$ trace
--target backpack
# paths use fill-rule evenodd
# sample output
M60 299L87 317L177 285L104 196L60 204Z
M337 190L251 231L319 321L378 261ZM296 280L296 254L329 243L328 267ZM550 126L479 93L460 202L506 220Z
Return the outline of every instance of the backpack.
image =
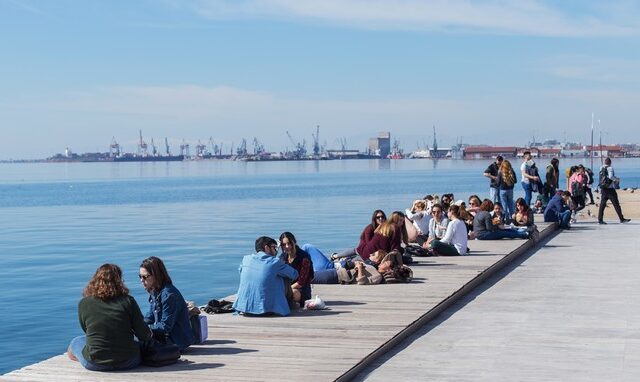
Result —
M603 166L600 170L599 175L599 184L598 184L600 188L609 188L613 182L613 181L608 175L608 168L607 166Z
M584 186L581 182L575 181L574 180L571 184L572 195L573 197L577 197L584 196L585 193Z
M594 175L593 171L589 168L586 168L585 174L587 175L588 181L587 179L587 184L590 185L594 183Z

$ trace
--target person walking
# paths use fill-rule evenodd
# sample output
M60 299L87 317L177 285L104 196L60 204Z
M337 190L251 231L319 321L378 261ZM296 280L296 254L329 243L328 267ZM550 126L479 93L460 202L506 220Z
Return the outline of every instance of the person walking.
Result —
M498 184L497 183L497 178L500 166L503 160L502 156L498 155L495 160L495 162L491 163L484 172L483 175L490 179L490 186L489 190L490 198L489 198L493 203L500 201Z
M624 218L618 198L616 189L619 188L620 179L615 176L615 171L611 164L611 160L608 156L604 162L604 164L600 170L599 177L599 186L601 190L601 199L598 214L598 224L608 224L603 220L604 210L608 201L611 200L613 206L619 218L621 223L626 223L631 221L628 219Z

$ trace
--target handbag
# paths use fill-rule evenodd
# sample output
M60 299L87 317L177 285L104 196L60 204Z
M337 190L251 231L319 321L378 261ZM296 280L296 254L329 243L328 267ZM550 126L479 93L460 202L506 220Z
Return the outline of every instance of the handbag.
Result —
M170 342L162 343L154 339L149 340L141 343L141 352L142 364L147 366L158 367L169 365L176 363L180 357L180 350L178 346Z

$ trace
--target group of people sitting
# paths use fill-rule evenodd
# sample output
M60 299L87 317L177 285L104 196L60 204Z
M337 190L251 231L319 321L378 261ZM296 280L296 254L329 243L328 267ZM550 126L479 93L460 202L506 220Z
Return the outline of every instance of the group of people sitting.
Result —
M129 369L137 366L142 362L141 348L152 341L175 344L181 351L194 344L195 339L190 322L187 304L179 290L174 286L165 266L161 259L151 256L140 264L139 277L142 285L149 294L149 310L143 315L135 299L129 295L129 291L124 282L121 268L113 264L104 264L98 268L84 290L82 298L78 306L78 314L81 327L86 334L73 339L68 348L67 354L70 359L78 362L88 370L99 371L107 371Z
M534 223L534 212L526 198L518 198L512 205L515 174L509 162L500 158L487 171L492 182L491 199L482 200L476 194L468 197L468 207L463 200L454 201L454 194L430 195L415 201L404 211L394 211L389 217L381 210L374 210L370 222L362 231L357 246L328 257L313 245L305 244L301 248L292 232L282 232L278 241L264 235L255 240L255 253L244 257L240 265L240 282L233 310L244 315L289 315L291 310L303 307L312 297L312 284L352 284L365 285L412 281L412 270L405 264L410 264L417 248L422 255L443 256L465 255L469 252L468 243L470 239L484 240L536 238L538 232ZM196 342L190 322L188 306L178 289L174 286L163 261L156 257L149 257L140 264L139 277L142 285L149 294L150 309L144 316L123 281L121 268L113 264L105 264L99 267L85 288L78 309L80 324L85 334L71 340L67 354L72 360L78 361L87 369L100 371L130 369L141 363L140 346L151 340L174 344L182 351ZM588 171L580 164L572 170L566 191L558 190L557 158L547 168L547 184L540 188L548 198L544 212L544 222L558 222L561 228L569 228L572 212L584 208L584 193L591 196ZM615 191L616 178L608 157L600 175L600 187L604 195L598 217L600 223L607 200L612 200L622 222L629 222L622 215ZM527 171L531 183L539 181L539 177L528 170L531 164L528 158L522 167ZM578 190L584 186L583 194Z

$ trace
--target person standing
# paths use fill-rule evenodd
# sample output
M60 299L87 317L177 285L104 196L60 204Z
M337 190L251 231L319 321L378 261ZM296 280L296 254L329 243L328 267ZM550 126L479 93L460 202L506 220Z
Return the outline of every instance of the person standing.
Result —
M500 167L497 182L501 204L505 212L507 219L507 223L511 223L511 217L515 212L515 205L513 197L513 189L516 182L516 176L510 163L508 160L504 160Z
M233 305L234 310L241 313L255 315L274 314L285 316L290 315L290 309L285 290L285 279L294 280L298 279L298 272L293 268L276 257L278 245L273 238L262 236L255 241L255 249L257 253L245 256L239 268L240 274L240 282L237 294L237 298Z
M521 183L524 191L525 191L525 201L528 206L530 206L533 192L537 192L537 183L539 182L539 178L536 174L537 170L530 151L525 151L523 154L523 162L520 167L522 179Z
M549 164L546 168L545 180L544 191L544 202L547 203L554 196L556 192L559 187L559 162L558 158L552 158Z
M631 220L624 218L619 202L616 190L619 186L620 179L615 176L615 172L611 164L611 159L607 157L600 171L599 182L599 186L601 190L601 199L598 214L598 224L607 224L603 219L604 211L608 200L610 199L619 218L621 223L625 223Z
M489 190L490 198L494 203L500 200L499 195L499 191L497 182L497 178L500 166L503 160L502 156L498 155L495 160L495 162L491 163L483 173L484 176L490 179L490 186Z

